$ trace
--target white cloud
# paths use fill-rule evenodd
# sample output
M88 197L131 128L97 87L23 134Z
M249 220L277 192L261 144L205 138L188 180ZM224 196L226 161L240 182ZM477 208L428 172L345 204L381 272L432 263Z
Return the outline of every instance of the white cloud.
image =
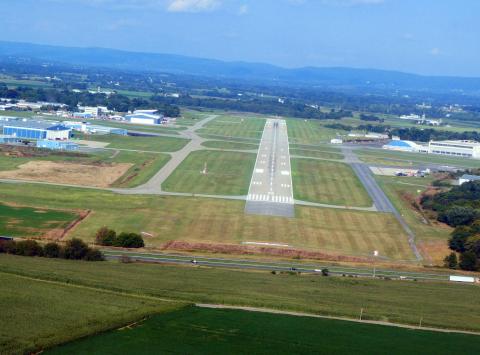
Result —
M239 15L243 15L247 14L249 9L248 6L249 5L244 4L240 6L238 12Z
M435 47L433 48L428 52L433 56L437 56L441 54L441 52L439 48Z
M196 12L211 11L217 8L221 4L220 0L171 0L168 6L167 10L171 12Z
M375 5L382 4L387 0L317 0L321 3L325 5L338 6L345 6L366 5ZM315 2L312 0L287 0L288 3L295 5L300 5L304 4L308 2Z

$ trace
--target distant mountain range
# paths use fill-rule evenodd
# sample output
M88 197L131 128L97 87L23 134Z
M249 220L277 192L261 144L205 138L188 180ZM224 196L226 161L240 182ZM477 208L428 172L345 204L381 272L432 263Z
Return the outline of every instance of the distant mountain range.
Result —
M333 88L366 88L384 90L404 90L442 92L471 93L480 94L480 78L472 78L437 76L425 76L394 71L370 69L359 69L340 67L323 68L313 67L307 67L295 69L289 69L268 64L240 62L231 62L169 54L143 53L101 48L85 48L56 46L0 41L0 61L41 62L45 63L78 65L92 67L100 67L113 68L121 70L196 75L220 79L237 79L297 85L303 85Z

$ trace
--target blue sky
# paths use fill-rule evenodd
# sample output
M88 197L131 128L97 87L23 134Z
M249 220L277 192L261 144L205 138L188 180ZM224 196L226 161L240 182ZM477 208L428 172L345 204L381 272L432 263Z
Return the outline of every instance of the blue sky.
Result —
M2 14L0 40L16 41L86 47L92 46L151 52L171 53L210 58L271 63L286 67L317 66L341 66L398 70L424 74L474 76L480 77L480 1L474 0L0 0Z

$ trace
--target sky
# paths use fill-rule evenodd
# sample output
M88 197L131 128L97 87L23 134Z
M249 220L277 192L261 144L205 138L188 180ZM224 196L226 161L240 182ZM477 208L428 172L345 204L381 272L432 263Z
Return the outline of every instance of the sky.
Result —
M395 70L430 75L480 76L480 1L474 0L0 0L2 12L0 40L83 47L103 47L145 52L168 53L233 61L263 62L286 67L351 67Z

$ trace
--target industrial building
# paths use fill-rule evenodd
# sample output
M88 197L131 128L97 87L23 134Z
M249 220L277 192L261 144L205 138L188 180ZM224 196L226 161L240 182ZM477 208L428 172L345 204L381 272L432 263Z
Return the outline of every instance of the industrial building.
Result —
M163 115L155 114L153 113L157 111L158 110L137 110L130 114L125 116L125 119L131 123L152 125L159 124L161 124L164 120L164 119Z
M480 176L475 175L463 174L459 179L459 185L461 185L467 182L476 181L480 181Z
M78 146L77 144L70 141L66 141L44 140L37 140L36 145L39 148L58 150L62 150L73 151L78 150Z
M35 139L40 140L44 139L51 140L69 140L71 133L71 128L69 128L64 125L57 122L25 120L12 120L7 122L3 126L3 134L14 138L31 139Z
M478 159L480 159L480 143L472 141L460 140L452 140L448 141L429 141L429 153L434 154L463 157Z
M112 127L97 125L92 125L84 122L70 121L64 121L63 123L65 126L77 131L80 131L84 133L99 134L108 134L127 135L128 131L122 128Z
M423 146L411 141L403 140L392 140L392 141L382 147L385 149L400 151L409 152L418 152L427 153L428 151L427 147Z

